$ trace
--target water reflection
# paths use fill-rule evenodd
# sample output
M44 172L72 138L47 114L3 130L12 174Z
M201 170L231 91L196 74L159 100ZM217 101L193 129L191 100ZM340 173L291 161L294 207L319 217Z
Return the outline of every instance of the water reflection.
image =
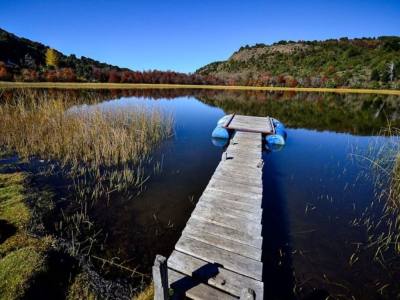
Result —
M368 237L364 228L352 226L352 221L363 213L375 199L374 186L371 176L360 177L360 172L369 173L367 167L352 157L353 153L365 153L372 141L385 144L385 137L375 137L390 119L393 126L400 127L400 109L398 96L253 92L193 90L115 90L111 91L80 91L80 100L70 105L74 107L84 104L107 109L134 109L138 107L156 107L173 114L176 124L175 136L164 143L155 154L154 161L162 161L162 172L147 183L146 191L138 196L115 195L110 203L100 202L92 213L107 235L102 257L118 257L132 267L148 272L156 253L167 255L171 252L197 201L220 159L223 145L211 139L211 133L218 119L225 114L234 113L276 117L289 128L286 146L278 151L265 152L263 213L264 257L264 277L267 299L289 299L295 297L324 299L328 295L339 298L374 299L394 299L400 292L400 264L398 258L392 261L392 268L388 269L373 260L373 249L367 249ZM68 91L50 91L49 98L53 96L68 98ZM15 96L12 90L1 94L2 99ZM373 207L378 216L380 207ZM355 252L357 260L350 260Z

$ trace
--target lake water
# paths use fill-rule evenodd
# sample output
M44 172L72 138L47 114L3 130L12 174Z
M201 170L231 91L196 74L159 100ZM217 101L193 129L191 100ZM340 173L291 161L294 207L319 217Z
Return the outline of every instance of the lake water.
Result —
M399 97L391 96L250 92L237 92L174 90L144 90L140 91L86 92L92 95L98 93L104 101L93 104L107 110L120 109L128 110L138 107L156 107L174 116L176 133L156 150L155 159L162 162L162 172L150 179L144 192L134 199L117 196L108 203L99 203L92 213L102 230L107 233L104 255L111 257L118 257L145 272L149 272L156 253L169 256L199 197L206 186L220 159L223 149L212 144L211 135L218 119L226 114L233 113L276 117L288 127L287 145L279 152L264 152L263 157L265 161L263 178L265 195L263 200L264 272L265 291L269 299L286 299L296 297L307 299L323 299L328 295L345 299L393 299L400 295L400 261L398 257L383 265L373 259L376 249L368 247L368 235L364 226L355 226L352 222L377 200L373 174L367 161L363 159L372 144L387 142L387 138L379 136L380 129L387 125L388 120L395 126L400 126L400 110ZM374 211L379 212L381 207L377 204Z

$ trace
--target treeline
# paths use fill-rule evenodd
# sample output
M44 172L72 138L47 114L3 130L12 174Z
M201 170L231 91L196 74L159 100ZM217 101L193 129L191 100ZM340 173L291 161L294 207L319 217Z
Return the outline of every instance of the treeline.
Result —
M225 80L228 85L273 86L302 87L346 87L369 88L400 88L400 37L380 37L378 38L371 38L351 39L345 38L322 41L281 41L271 45L259 44L242 47L226 61L211 63L195 72L202 75L212 75Z
M67 56L42 44L19 37L0 29L0 81L18 81L33 82L37 81L56 82L98 82L121 83L178 84L195 84L263 86L306 87L322 87L335 88L342 87L365 88L387 88L400 89L400 37L386 37L351 39L345 38L322 41L281 41L271 45L259 44L242 47L226 61L214 62L199 69L193 75L171 71L160 71L154 70L141 72L103 63L86 57L77 58L74 54Z
M50 48L42 44L18 37L4 30L0 29L0 81L11 81L34 82L40 81L49 82L98 82L121 83L185 84L224 84L223 80L217 78L211 75L188 74L171 71L161 71L153 70L141 72L107 64L85 57L78 58L74 55L67 56L60 52Z

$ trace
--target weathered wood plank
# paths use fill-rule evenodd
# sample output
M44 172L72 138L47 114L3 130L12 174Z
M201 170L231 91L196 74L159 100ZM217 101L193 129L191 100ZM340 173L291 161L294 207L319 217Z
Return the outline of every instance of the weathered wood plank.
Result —
M251 166L248 164L243 164L233 159L226 159L228 160L223 160L219 163L218 168L221 167L229 168L234 174L238 174L245 175L241 172L237 171L242 169L239 169L245 167L246 169L246 174L250 174L250 176L257 176L258 178L262 177L262 167L260 167L260 161L256 163L256 162L252 163Z
M205 200L203 201L198 201L197 206L201 207L205 207L210 210L214 210L219 212L219 213L241 218L248 219L249 221L261 224L262 218L262 211L260 208L259 211L254 212L250 212L241 210L238 210L234 205L228 206L224 204L227 202L223 203L216 201L209 201Z
M208 185L209 186L216 189L223 190L232 191L236 191L240 193L244 192L245 193L252 193L261 195L262 193L262 187L259 187L251 186L243 184L230 182L226 180L218 179L212 177Z
M248 220L243 218L234 217L229 215L225 215L218 212L213 212L196 206L195 210L192 213L191 217L194 217L206 221L228 227L241 231L246 232L251 235L255 235L260 236L262 232L262 225L254 222L248 222Z
M256 295L256 299L263 299L263 291L264 287L262 282L241 275L218 266L218 264L212 264L206 261L185 254L178 251L174 250L168 260L168 267L181 273L197 278L201 281L206 282L210 285L227 292L239 298L242 289L248 287L255 291Z
M230 152L242 154L247 153L247 155L253 155L258 157L262 156L262 147L261 145L245 143L232 143L234 144L230 144L226 150L226 152ZM245 148L251 149L252 150L248 151L242 149L247 149Z
M261 173L262 171L263 163L261 159L259 161L255 161L251 163L244 163L241 161L240 161L233 159L226 159L228 160L224 160L222 163L235 168L238 170L247 170L251 171L260 170Z
M261 249L256 248L251 246L227 239L223 237L217 236L211 233L206 232L197 230L192 230L192 228L185 228L181 235L186 237L200 241L219 248L256 260L261 261L261 257L262 253Z
M229 251L224 250L214 246L189 238L183 235L179 240L175 247L175 249L182 252L207 261L212 263L216 263L221 264L224 268L247 276L262 281L262 262L248 258Z
M234 177L242 180L246 180L250 182L258 182L262 185L262 175L255 172L253 173L239 173L234 171L237 171L233 169L228 167L223 164L220 164L216 169L213 176L218 175L218 176L222 176L230 178Z
M154 300L168 300L168 278L167 263L167 259L164 257L160 255L156 255L155 261L153 266L152 269L152 274L154 286Z
M250 156L249 154L243 153L245 154L230 152L225 152L225 154L222 158L222 162L230 161L234 161L236 163L240 163L246 165L253 166L257 167L258 166L261 159L261 155L260 157L256 156ZM240 170L238 170L239 174Z
M240 192L240 193L233 191L219 190L212 187L211 186L207 186L205 192L204 190L203 194L209 194L213 196L214 197L223 197L230 200L235 201L246 203L257 206L257 207L261 207L262 199L262 195L259 194L249 193Z
M232 300L236 298L228 294L218 290L203 283L201 283L186 275L178 272L168 268L169 280L170 288L174 289L174 294L172 299L183 299L185 295L191 299L198 300L210 299L215 300Z
M222 237L245 244L261 249L262 247L262 237L259 235L256 236L242 230L235 229L218 224L213 223L205 220L199 219L194 217L189 220L186 227L191 227L195 230L200 230L205 232L209 232Z
M228 198L217 198L207 195L203 194L199 200L199 202L206 202L215 203L215 205L223 207L229 207L236 210L241 211L253 213L253 214L262 215L262 208L259 207L261 206L255 206L247 203L229 200Z
M247 170L246 169L246 173L242 172L238 173L236 168L233 167L227 164L221 163L220 163L216 169L216 171L221 171L222 173L229 174L233 176L244 178L247 178L257 180L262 180L262 177L261 168L258 168L253 171Z
M262 189L263 185L262 182L261 177L257 178L258 179L252 178L248 178L244 177L236 176L232 173L225 174L221 171L217 171L213 174L212 178L215 180L222 181L226 181L237 184L244 185L251 187L257 188L261 191L258 193L262 194Z

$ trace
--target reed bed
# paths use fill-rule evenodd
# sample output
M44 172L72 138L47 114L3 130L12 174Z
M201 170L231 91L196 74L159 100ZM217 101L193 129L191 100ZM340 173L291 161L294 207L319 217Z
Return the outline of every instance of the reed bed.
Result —
M127 192L127 197L132 197L141 191L145 183L152 173L160 172L161 163L152 159L152 153L161 142L173 134L173 118L165 112L155 108L137 107L126 109L106 109L98 105L85 106L78 98L69 99L65 97L51 98L47 93L41 94L28 91L20 91L15 97L0 99L0 148L8 152L14 152L20 159L37 164L45 170L40 173L63 178L67 184L70 200L68 208L63 213L63 217L57 222L56 227L62 237L71 243L69 249L72 255L90 255L93 244L100 241L99 232L90 217L89 209L100 199L110 200L114 192ZM90 104L96 104L94 100L90 98Z
M108 111L97 109L76 109L68 110L68 101L60 100L43 101L28 98L28 99L9 101L0 106L0 115L2 122L0 129L0 143L8 149L14 150L20 157L27 158L34 156L49 160L58 160L62 165L77 166L85 165L90 168L97 168L101 166L113 166L131 162L137 163L150 154L155 145L172 133L172 121L161 112L156 110L149 111L143 108L139 108L134 111L126 111L119 109Z
M368 236L368 243L367 248L373 248L375 253L374 258L383 265L392 261L393 255L400 256L400 129L389 127L381 132L387 138L383 144L380 138L370 148L369 153L362 158L367 160L374 171L376 195L378 200L367 207L360 218L353 221L354 225L364 225L367 230ZM380 207L383 209L377 213L376 206Z

